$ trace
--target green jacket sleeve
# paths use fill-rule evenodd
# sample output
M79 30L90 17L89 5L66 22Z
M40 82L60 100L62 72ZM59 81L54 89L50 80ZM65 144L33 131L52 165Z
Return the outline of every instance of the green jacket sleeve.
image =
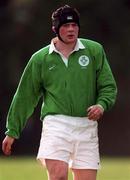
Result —
M21 132L25 126L26 123L28 118L31 116L34 110L37 105L40 98L42 94L41 75L40 71L41 67L37 55L34 55L30 60L27 65L20 80L18 87L14 96L10 107L9 110L7 118L7 125L6 123L7 130L5 134L15 138L19 138Z
M97 73L97 91L98 95L97 102L95 103L102 105L104 109L105 110L109 110L114 104L116 99L117 93L117 88L116 83L114 78L110 67L105 54L103 47L101 45L100 53L98 54L98 58Z

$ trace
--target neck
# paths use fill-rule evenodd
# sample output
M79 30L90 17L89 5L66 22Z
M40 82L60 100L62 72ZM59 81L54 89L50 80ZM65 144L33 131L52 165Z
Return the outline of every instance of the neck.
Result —
M75 47L77 40L71 43L65 43L58 39L57 40L55 43L55 45L56 49L62 53L62 52L66 52L67 53L68 52L69 53L73 51Z

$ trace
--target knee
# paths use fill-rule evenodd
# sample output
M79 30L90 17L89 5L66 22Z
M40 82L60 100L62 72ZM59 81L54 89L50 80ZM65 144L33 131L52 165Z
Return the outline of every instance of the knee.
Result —
M58 168L59 169L55 168L54 167L53 171L47 173L49 173L50 180L67 180L68 176L68 174L65 170Z
M59 172L58 173L54 173L49 175L50 176L50 180L67 180L67 174Z
M46 160L46 164L49 178L51 180L67 180L68 178L68 164L62 161L56 160Z
M67 176L62 174L55 174L50 178L53 180L67 180Z

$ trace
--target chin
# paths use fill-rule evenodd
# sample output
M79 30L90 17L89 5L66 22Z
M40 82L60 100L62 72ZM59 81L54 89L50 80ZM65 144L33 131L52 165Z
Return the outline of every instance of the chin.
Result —
M77 38L70 38L66 41L68 41L68 43L73 43L77 41Z

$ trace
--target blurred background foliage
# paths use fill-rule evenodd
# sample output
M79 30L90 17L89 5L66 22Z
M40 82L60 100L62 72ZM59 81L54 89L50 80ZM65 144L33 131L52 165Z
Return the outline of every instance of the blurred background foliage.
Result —
M66 4L71 5L79 10L81 18L81 26L80 37L82 37L98 41L104 46L105 50L118 86L118 95L116 105L111 111L106 113L103 119L99 123L100 151L102 155L119 156L130 156L130 120L129 116L130 106L130 70L129 72L130 62L129 58L130 56L130 0L111 0L107 1L101 0L74 0L68 1L63 0L59 1L57 0L53 1L45 0L0 0L0 58L1 62L0 71L0 122L0 144L4 136L5 126L7 113L13 96L24 68L33 53L49 43L51 39L54 35L51 30L51 13L57 8ZM41 129L41 123L39 119L41 101L33 115L29 120L20 138L14 145L15 151L12 153L17 155L26 154L36 154L39 142ZM2 154L1 150L0 154Z

